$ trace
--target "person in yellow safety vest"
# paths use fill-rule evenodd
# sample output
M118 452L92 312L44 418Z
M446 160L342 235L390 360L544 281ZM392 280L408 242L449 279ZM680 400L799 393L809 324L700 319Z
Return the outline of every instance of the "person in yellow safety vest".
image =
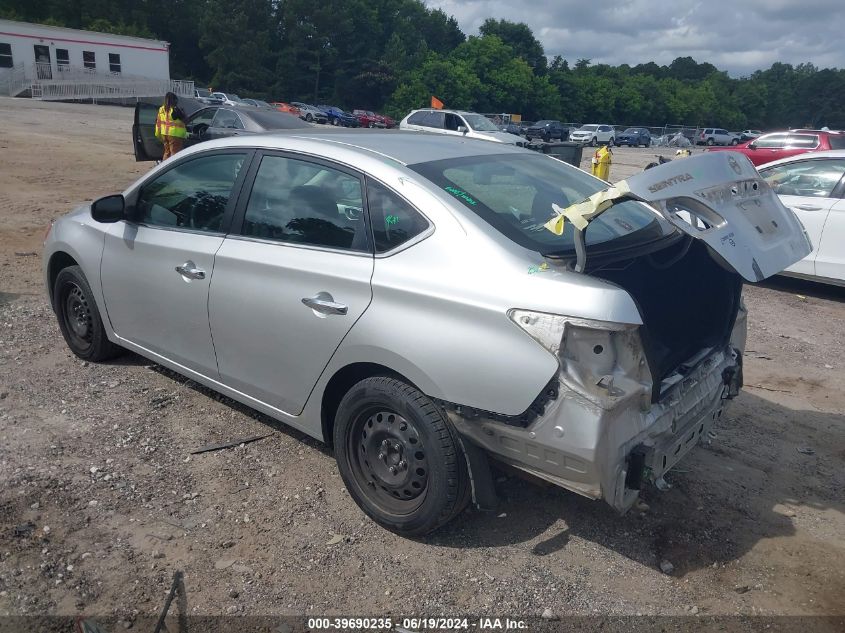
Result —
M163 161L181 150L187 137L187 131L184 121L185 116L182 110L178 105L178 98L173 92L168 92L165 96L164 104L159 108L155 126L155 135L164 145Z

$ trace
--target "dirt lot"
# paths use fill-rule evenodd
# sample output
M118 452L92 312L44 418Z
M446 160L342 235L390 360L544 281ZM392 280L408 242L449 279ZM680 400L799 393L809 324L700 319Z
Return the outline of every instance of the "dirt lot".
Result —
M648 510L620 517L604 505L552 487L539 487L508 475L498 481L503 503L498 513L469 511L437 534L419 541L398 538L365 518L344 490L330 452L293 431L131 354L103 366L80 362L67 351L42 289L40 250L46 224L80 202L121 190L150 167L134 162L130 143L131 109L0 99L0 481L0 614L97 614L131 620L160 610L174 570L184 570L188 614L542 614L723 614L845 615L845 292L786 280L745 289L751 317L744 392L721 420L713 443L698 448L670 475L671 491L645 493ZM620 178L642 168L656 150L619 149L612 175ZM267 433L268 438L242 447L189 456L199 446ZM670 575L658 569L664 559L675 567Z

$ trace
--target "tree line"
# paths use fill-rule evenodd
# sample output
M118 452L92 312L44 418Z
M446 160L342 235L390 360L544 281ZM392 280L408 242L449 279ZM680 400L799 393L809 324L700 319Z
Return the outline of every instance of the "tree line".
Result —
M427 105L434 94L449 107L486 112L518 113L528 120L547 118L573 122L599 122L655 126L674 124L767 129L804 126L845 127L845 70L779 63L736 79L712 65L681 56L668 65L647 64L610 66L581 59L570 61L558 56L550 61L528 25L489 18L476 36L463 34L454 18L417 0L143 0L41 0L0 0L0 17L165 40L171 43L171 73L174 78L194 80L199 85L262 98L336 104L342 107L372 109L400 118L411 109Z

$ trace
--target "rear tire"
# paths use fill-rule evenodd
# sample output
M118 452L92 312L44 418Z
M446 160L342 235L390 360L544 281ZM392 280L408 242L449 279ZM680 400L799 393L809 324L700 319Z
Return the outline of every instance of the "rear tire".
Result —
M342 399L338 408L333 434L334 445L339 471L349 493L363 511L380 525L401 535L420 536L432 532L459 514L467 506L470 496L470 483L457 434L443 410L415 388L400 380L383 375L362 380L351 388Z
M708 138L706 141L706 145L708 146L712 146L716 143L715 142L713 138Z
M75 355L87 361L97 362L118 356L123 349L109 341L91 289L80 266L70 266L60 271L53 286L53 304L62 334L68 346Z

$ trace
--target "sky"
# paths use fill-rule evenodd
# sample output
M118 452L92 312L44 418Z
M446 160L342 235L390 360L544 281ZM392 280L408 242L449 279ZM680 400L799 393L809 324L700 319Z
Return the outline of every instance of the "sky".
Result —
M466 35L477 35L479 26L489 17L528 23L550 58L558 54L573 63L580 58L588 58L597 63L634 65L651 61L664 65L677 57L690 56L699 62L709 62L736 77L748 75L755 70L768 68L775 61L795 64L810 62L819 67L845 67L845 0L524 0L520 2L501 0L426 0L426 4L454 16Z

